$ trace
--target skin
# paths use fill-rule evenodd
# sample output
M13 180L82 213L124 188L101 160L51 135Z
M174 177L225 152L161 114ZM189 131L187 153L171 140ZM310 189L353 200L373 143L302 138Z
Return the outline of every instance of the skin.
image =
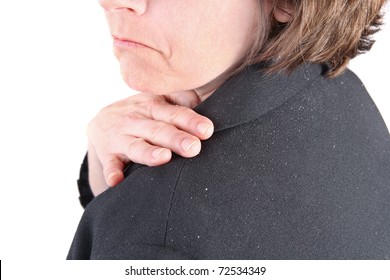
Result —
M100 3L104 9L110 31L114 38L124 39L145 45L138 45L126 46L120 42L114 43L114 52L120 64L123 79L129 87L138 91L159 94L166 94L188 90L194 90L202 101L206 98L227 79L230 74L230 70L239 63L253 43L254 20L258 6L258 0L246 0L244 5L241 0L188 0L184 1L172 0L127 0L101 0Z
M89 172L89 180L91 188L95 196L106 190L108 186L114 186L124 179L123 172L124 166L132 161L150 166L156 166L166 163L171 159L172 151L184 157L194 157L200 152L201 146L200 140L208 139L212 134L214 129L212 121L189 109L198 104L198 97L192 90L175 94L165 95L160 95L141 93L116 102L101 110L88 126L87 133L89 140L88 154Z
M240 63L253 43L255 20L259 6L257 0L245 0L245 6L241 0L188 0L184 1L172 0L100 0L100 4L104 8L110 30L114 40L114 52L120 64L123 80L132 88L142 93L117 102L101 110L88 126L89 148L88 146L89 179L92 190L95 196L123 180L123 167L130 162L135 162L153 166L164 164L170 160L172 151L184 157L192 157L197 155L201 148L201 141L210 138L214 129L211 120L196 113L191 109L207 98L230 76L232 69ZM265 7L269 13L273 12L276 19L282 22L288 21L291 17L291 12L287 6L273 8L272 0L268 0Z

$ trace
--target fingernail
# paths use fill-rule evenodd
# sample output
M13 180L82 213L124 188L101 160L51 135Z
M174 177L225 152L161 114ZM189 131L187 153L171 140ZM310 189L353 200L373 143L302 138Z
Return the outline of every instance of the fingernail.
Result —
M205 135L207 131L208 131L211 126L209 123L200 123L197 127L198 132L202 135Z
M199 153L199 149L196 144L200 141L196 140L193 139L189 138L188 138L183 141L181 145L183 150L186 152L188 152L190 151Z
M118 174L114 173L110 173L108 177L108 184L111 188L112 187L116 184L113 183L113 178Z

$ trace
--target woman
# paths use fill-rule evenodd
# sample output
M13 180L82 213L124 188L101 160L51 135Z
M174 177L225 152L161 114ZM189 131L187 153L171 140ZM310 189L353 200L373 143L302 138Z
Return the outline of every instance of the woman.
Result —
M130 87L146 93L104 109L103 116L123 116L99 119L91 124L92 130L88 159L91 172L96 172L88 178L95 196L106 189L99 161L99 137L106 138L105 128L120 127L109 131L121 131L130 118L133 127L122 134L132 136L131 149L121 160L112 156L113 168L104 172L109 185L120 183L93 199L84 213L68 256L72 259L190 259L385 259L390 257L390 188L390 153L389 134L376 108L358 78L345 68L350 59L371 47L370 35L377 31L381 17L379 13L385 1L325 1L219 0L117 1L101 0L114 40L114 49L121 66L123 78ZM131 164L125 171L126 178L122 181L120 170L128 159L139 158L143 150L156 157L155 162L140 162L153 165L170 162L159 167ZM199 152L199 141L210 137L214 130L213 136L202 144L202 153L193 158L171 156L167 150L155 150L155 146L167 147L183 156L191 157ZM169 109L176 114L185 112L187 120L196 117L196 124L184 125L168 114ZM167 102L190 106L200 103L195 109L204 119L187 109L172 111ZM161 135L175 135L174 142Z

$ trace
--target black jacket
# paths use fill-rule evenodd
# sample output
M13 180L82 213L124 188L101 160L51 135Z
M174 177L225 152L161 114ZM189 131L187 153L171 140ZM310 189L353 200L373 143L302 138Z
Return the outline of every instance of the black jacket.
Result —
M69 259L308 259L390 259L390 136L381 116L360 80L349 70L340 77L332 79L324 78L320 65L304 65L288 76L281 74L269 76L263 75L259 66L250 68L244 72L231 78L216 92L195 109L215 122L215 132L211 139L203 142L201 154L191 159L176 157L168 164L158 167L148 167L134 164L126 172L125 181L95 198L87 207L80 223L68 256Z

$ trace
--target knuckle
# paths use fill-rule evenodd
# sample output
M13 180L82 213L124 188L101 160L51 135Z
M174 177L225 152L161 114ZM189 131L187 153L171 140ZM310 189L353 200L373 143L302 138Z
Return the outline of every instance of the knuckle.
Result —
M106 160L106 161L102 163L103 169L107 170L111 170L116 168L118 163L118 159L114 158L116 157L111 157L111 158Z
M149 101L145 103L145 111L148 117L154 119L155 117L155 113L156 109L164 103L166 103L165 99L161 96L157 96L157 95L152 98L148 100Z
M132 140L127 144L127 147L126 154L130 156L128 157L131 158L131 155L134 154L137 149L139 149L139 146L144 140L140 138L136 138Z
M150 138L151 140L155 140L167 126L166 124L162 123L157 123L150 127Z
M132 112L128 112L126 115L126 121L130 120L128 119L132 120L136 120L142 118L142 114L138 112L134 111L130 111Z
M189 109L185 107L177 106L175 108L170 111L168 118L168 122L170 123L174 123L178 119L185 116Z
M114 168L108 164L107 166L103 166L103 175L106 177L110 174L116 169Z

